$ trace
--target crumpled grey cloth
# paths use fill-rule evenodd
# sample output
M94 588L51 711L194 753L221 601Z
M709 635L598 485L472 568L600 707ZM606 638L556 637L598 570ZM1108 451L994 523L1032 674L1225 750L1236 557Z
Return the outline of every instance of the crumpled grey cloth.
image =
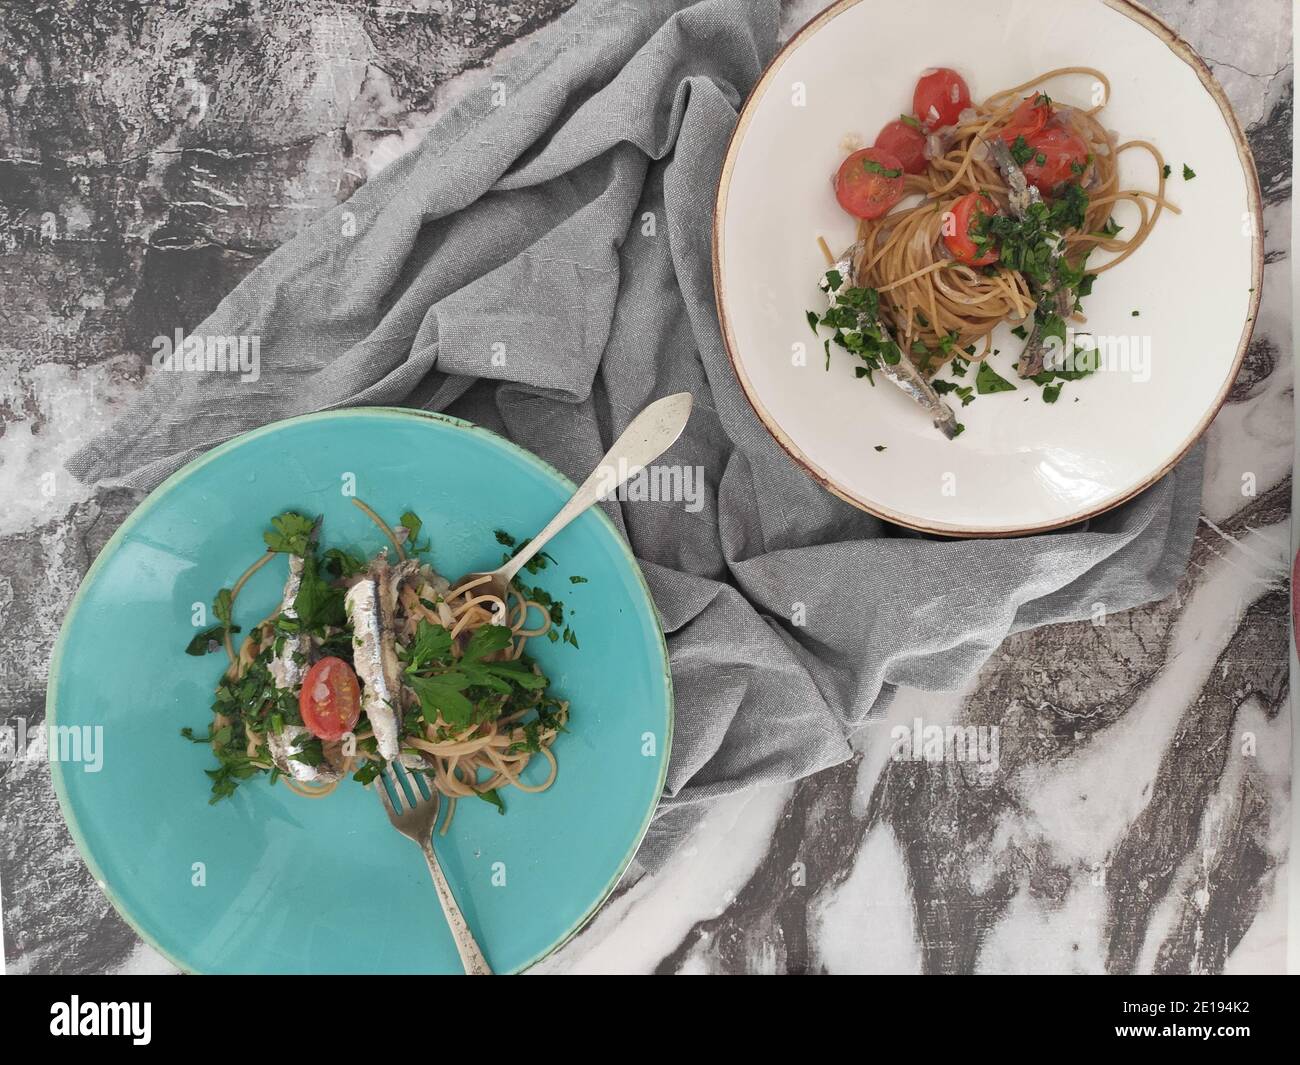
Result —
M1010 631L1084 617L1097 601L1113 611L1164 597L1185 566L1199 508L1202 462L1199 449L1147 493L1081 528L1016 540L944 542L902 533L839 501L799 470L758 423L737 384L722 345L712 295L710 225L716 179L738 106L776 48L779 10L774 0L701 0L697 2L590 0L570 10L435 124L421 144L256 268L193 334L260 336L262 372L255 384L230 374L158 373L123 420L68 463L80 480L149 488L213 444L269 421L313 410L367 404L403 404L450 411L507 435L581 481L638 410L656 397L689 389L698 401L687 432L662 462L704 468L708 485L703 509L643 501L605 504L640 558L668 637L676 694L676 731L663 806L639 857L647 868L659 865L707 802L749 786L791 781L849 758L848 737L899 685L950 690L968 680Z

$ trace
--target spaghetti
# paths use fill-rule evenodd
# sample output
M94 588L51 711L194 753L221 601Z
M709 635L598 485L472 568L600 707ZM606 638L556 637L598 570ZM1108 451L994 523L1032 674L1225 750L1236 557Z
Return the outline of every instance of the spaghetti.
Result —
M318 557L315 546L317 524L290 512L276 518L266 536L269 547L214 604L223 629L202 634L224 648L230 661L218 688L212 724L205 737L184 730L188 738L211 743L220 767L211 771L214 801L231 793L240 780L265 771L304 798L328 796L347 775L368 784L395 758L450 801L441 832L446 833L460 798L485 798L505 810L497 791L508 786L529 794L547 790L559 772L552 746L569 719L568 703L547 694L548 680L528 656L528 641L551 634L555 605L545 594L512 585L505 602L481 589L485 576L452 587L415 553L420 521L409 513L396 531L363 501L352 500L375 523L396 553L398 565L388 565L386 550L368 562L335 550ZM241 590L258 570L281 552L290 554L290 574L282 603L233 648L233 612ZM373 620L383 642L375 658L401 664L387 680L393 705L375 703L375 690L386 683L363 662L364 620ZM368 600L351 592L366 581L382 589L374 618L358 617ZM385 751L379 715L390 711L399 747ZM535 755L549 764L545 779L531 784L521 776Z
M1166 197L1167 168L1159 150L1146 140L1121 141L1098 117L1110 98L1110 82L1100 70L1081 66L1058 68L973 104L959 75L946 69L926 72L916 90L917 119L907 115L883 130L876 147L855 152L842 166L835 185L840 202L860 219L851 283L879 294L879 318L914 363L929 375L955 356L980 361L992 352L992 331L1003 322L1022 322L1039 312L1056 288L1069 288L1067 316L1081 321L1076 298L1090 289L1092 278L1124 261L1144 243L1164 210L1179 211ZM1007 171L989 146L1003 143L1044 205L1035 221L1061 275L1071 279L1072 285L1025 268L1020 259L1039 267L1047 254L1021 234L1032 230L1015 200ZM1094 105L1086 109L1061 105L1042 92L1042 87L1071 76L1092 79ZM1155 167L1154 190L1122 187L1117 162L1128 151L1148 155ZM1125 237L1111 215L1120 203L1135 206L1138 220ZM1099 249L1112 256L1099 266L1087 265L1088 255Z

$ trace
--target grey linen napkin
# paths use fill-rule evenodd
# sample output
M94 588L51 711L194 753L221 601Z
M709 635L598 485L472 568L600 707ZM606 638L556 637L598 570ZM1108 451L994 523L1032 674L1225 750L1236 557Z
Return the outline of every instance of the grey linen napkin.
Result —
M663 806L639 858L651 870L662 862L709 801L754 785L788 782L849 758L848 736L901 685L945 691L968 680L1010 631L1085 617L1096 602L1113 612L1168 595L1186 563L1200 503L1201 449L1139 498L1081 528L1017 540L942 542L901 533L835 499L797 468L758 423L733 377L716 322L711 281L710 226L716 179L739 104L776 48L779 11L775 0L701 0L697 3L590 1L569 11L434 124L421 144L252 271L194 334L261 336L261 380L241 383L233 374L158 373L123 420L69 461L81 481L149 488L212 445L268 421L314 410L368 404L403 404L450 411L503 433L581 481L636 412L655 397L689 389L698 401L688 430L662 462L706 471L703 507L641 501L605 504L641 561L668 637L676 695L676 731Z

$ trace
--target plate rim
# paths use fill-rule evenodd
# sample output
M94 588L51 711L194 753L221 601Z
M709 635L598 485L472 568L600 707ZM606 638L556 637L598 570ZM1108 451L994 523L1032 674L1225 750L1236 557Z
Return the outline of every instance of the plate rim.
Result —
M769 61L745 99L727 143L715 196L711 231L712 275L716 310L725 351L747 402L766 431L801 469L826 490L855 507L885 521L931 535L958 538L1003 538L1043 533L1092 519L1125 503L1158 482L1180 462L1210 427L1234 386L1252 338L1261 298L1265 251L1261 189L1250 145L1226 94L1208 65L1182 36L1158 16L1134 0L1096 0L1133 20L1166 44L1175 56L1190 66L1219 109L1234 142L1246 181L1248 209L1253 222L1252 235L1251 289L1248 310L1231 367L1212 403L1171 457L1138 484L1101 503L1090 505L1065 517L1026 525L993 525L980 527L927 520L894 510L858 494L838 482L809 457L764 406L741 363L726 307L721 249L721 234L736 157L757 106L786 60L822 26L865 0L836 0L804 23Z
M65 614L51 657L47 679L44 723L47 731L57 724L57 694L63 654L72 623L94 575L119 546L129 531L173 488L213 460L245 442L295 424L359 416L381 416L437 422L456 430L467 430L486 435L544 474L555 478L573 493L578 488L567 476L532 451L483 426L447 414L415 408L384 406L360 406L312 412L274 421L225 440L174 471L141 500L102 547L83 576ZM650 803L628 851L620 858L617 868L591 905L552 944L508 972L523 973L565 945L604 907L634 859L661 803L671 757L675 720L675 697L670 658L660 616L644 574L627 541L600 506L588 508L597 514L630 564L653 620L666 692L666 728L654 802ZM61 761L49 760L52 783L62 816L79 854L104 896L137 936L178 969L187 973L203 972L183 962L147 932L112 887L92 853L67 793Z

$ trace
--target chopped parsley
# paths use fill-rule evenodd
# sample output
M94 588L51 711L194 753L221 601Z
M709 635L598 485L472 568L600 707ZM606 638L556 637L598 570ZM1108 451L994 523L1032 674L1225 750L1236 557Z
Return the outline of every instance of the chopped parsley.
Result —
M504 803L499 794L497 789L492 789L477 793L478 798L496 807L499 815L504 815L506 812Z
M974 389L970 386L961 386L954 382L939 379L935 379L930 383L938 395L955 394L960 400L963 407L967 406L974 398Z
M878 319L880 300L878 292L872 288L842 287L844 278L833 268L825 274L821 287L835 298L835 303L819 317L809 312L810 320L815 317L817 327L833 330L832 336L825 343L828 361L831 342L862 360L863 365L855 367L855 376L865 377L874 385L873 373L886 365L897 365L903 356L902 351L880 326Z
M987 215L977 211L971 227L972 240L979 245L994 243L998 245L1000 267L1020 272L1039 289L1048 289L1059 283L1069 285L1081 271L1081 263L1072 264L1058 253L1059 237L1065 230L1082 228L1088 205L1088 194L1077 184L1066 184L1050 206L1041 202L1029 204L1022 219L1007 215Z
M1016 386L1002 377L986 362L980 362L977 372L975 387L977 392L982 395L1014 390Z
M519 542L507 532L498 529L493 532L498 543L511 549L502 559L503 564L524 550L531 541L531 538ZM540 552L523 565L524 571L534 575L546 568L548 564L554 562L554 558L545 552Z
M485 625L474 631L459 658L454 656L449 631L422 619L418 624L416 638L410 650L403 682L418 695L424 720L456 733L532 705L532 694L543 690L548 684L547 677L533 670L524 658L517 660L489 661L487 657L505 649L511 642L513 632L506 626Z
M901 176L903 172L900 168L887 168L880 163L867 157L863 157L860 161L862 168L870 173L882 176L891 179L897 178Z
M418 540L422 527L422 521L413 511L407 511L400 517L400 527L406 530L407 534L403 546L405 550L413 554L419 554L428 550L429 546L428 542L421 544Z
M220 624L195 635L186 647L186 654L193 656L202 656L219 649L224 642L227 633L234 634L240 632L240 628L232 624L232 605L233 597L232 590L224 588L219 590L212 605L213 615Z
M1041 387L1041 396L1044 402L1051 404L1057 401L1064 383L1081 379L1095 372L1099 365L1099 356L1095 349L1090 350L1076 345L1073 354L1073 369L1046 369L1028 379Z

